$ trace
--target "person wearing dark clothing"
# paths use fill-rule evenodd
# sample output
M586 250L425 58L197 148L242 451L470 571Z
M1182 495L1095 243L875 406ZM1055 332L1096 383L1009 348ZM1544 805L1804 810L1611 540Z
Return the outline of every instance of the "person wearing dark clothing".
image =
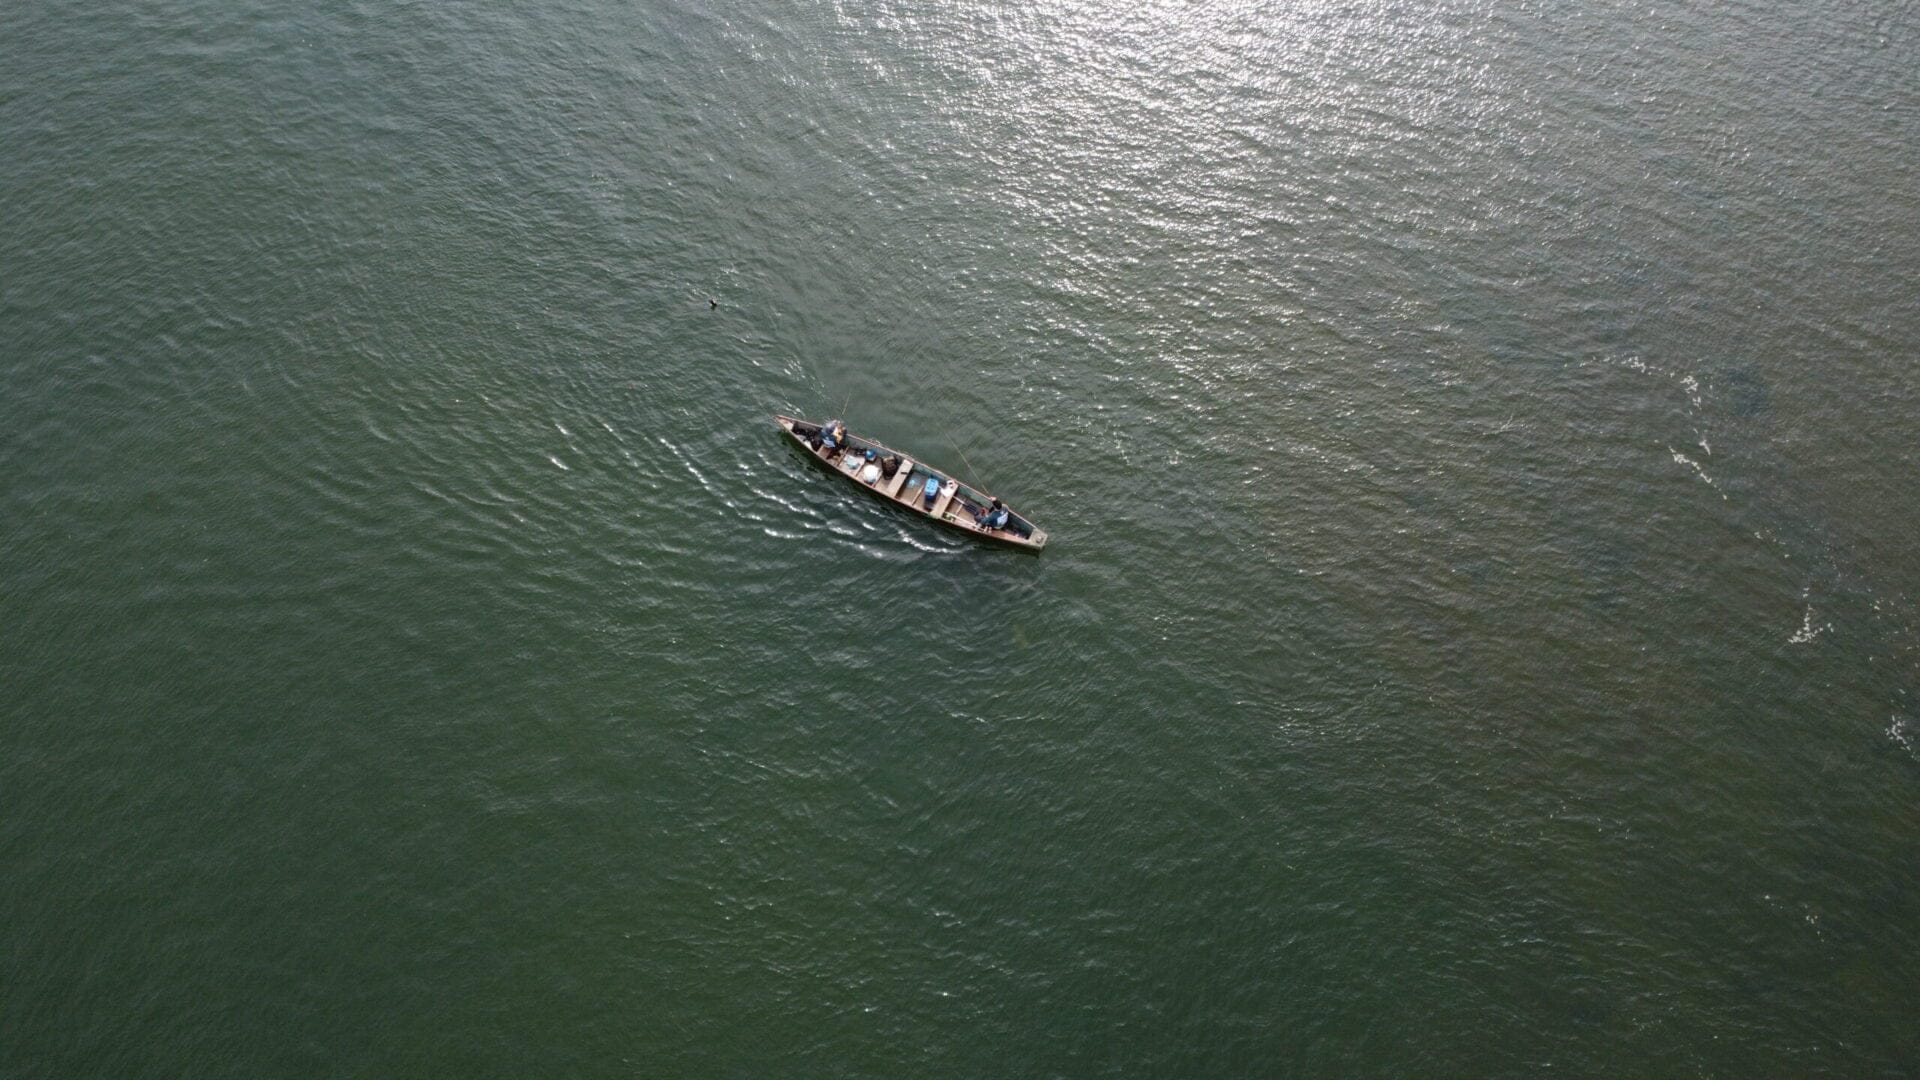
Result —
M828 458L833 458L843 451L847 442L847 434L845 424L838 420L830 420L822 427L821 442L826 449Z
M1000 529L1005 527L1009 518L1009 514L999 498L995 497L991 500L991 505L982 513L976 515L976 522L982 529Z

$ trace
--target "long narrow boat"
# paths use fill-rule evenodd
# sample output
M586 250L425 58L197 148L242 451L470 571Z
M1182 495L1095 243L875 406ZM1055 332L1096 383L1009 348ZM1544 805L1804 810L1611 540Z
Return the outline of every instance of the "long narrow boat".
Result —
M1006 520L998 528L988 523L994 497L871 440L848 434L842 447L817 446L822 425L776 413L774 419L788 438L816 463L885 500L969 534L1023 550L1037 552L1046 545L1048 534L1002 504ZM897 465L891 476L880 475L889 457Z

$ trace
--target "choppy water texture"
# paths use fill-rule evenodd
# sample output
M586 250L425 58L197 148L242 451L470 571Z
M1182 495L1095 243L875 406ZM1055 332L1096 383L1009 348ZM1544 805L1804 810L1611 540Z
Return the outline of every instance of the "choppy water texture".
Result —
M1920 1067L1920 558L1920 292L1920 11L1911 2L1038 4L23 2L0 14L0 1064L5 1076L637 1076L1910 1075ZM844 412L857 430L974 476L1053 534L1040 558L982 548L852 493L786 449L766 417Z

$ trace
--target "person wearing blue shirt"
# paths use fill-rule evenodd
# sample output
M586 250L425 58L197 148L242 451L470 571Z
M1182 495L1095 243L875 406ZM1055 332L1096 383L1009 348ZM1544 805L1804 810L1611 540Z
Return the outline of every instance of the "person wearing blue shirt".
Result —
M1009 518L1009 513L999 499L996 497L992 499L991 506L976 516L976 524L983 529L994 530L1004 528Z
M846 428L843 422L836 420L829 420L820 430L821 445L825 448L826 455L830 460L844 450L847 440Z

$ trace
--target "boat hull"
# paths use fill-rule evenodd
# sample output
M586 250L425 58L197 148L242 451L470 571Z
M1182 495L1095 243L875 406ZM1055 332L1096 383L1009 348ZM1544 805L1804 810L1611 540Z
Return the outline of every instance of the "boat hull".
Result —
M774 419L788 443L820 467L835 474L874 497L956 531L1007 548L1035 553L1045 548L1048 533L1033 526L1027 519L1010 511L1009 528L991 529L980 526L966 508L970 506L985 506L992 496L881 444L849 434L847 452L830 458L827 452L814 449L807 437L820 426L797 418L775 414ZM903 480L884 480L871 486L859 477L859 468L847 468L848 459L857 453L863 458L867 448L899 457L908 474ZM928 476L941 480L940 495L930 508L920 493Z

